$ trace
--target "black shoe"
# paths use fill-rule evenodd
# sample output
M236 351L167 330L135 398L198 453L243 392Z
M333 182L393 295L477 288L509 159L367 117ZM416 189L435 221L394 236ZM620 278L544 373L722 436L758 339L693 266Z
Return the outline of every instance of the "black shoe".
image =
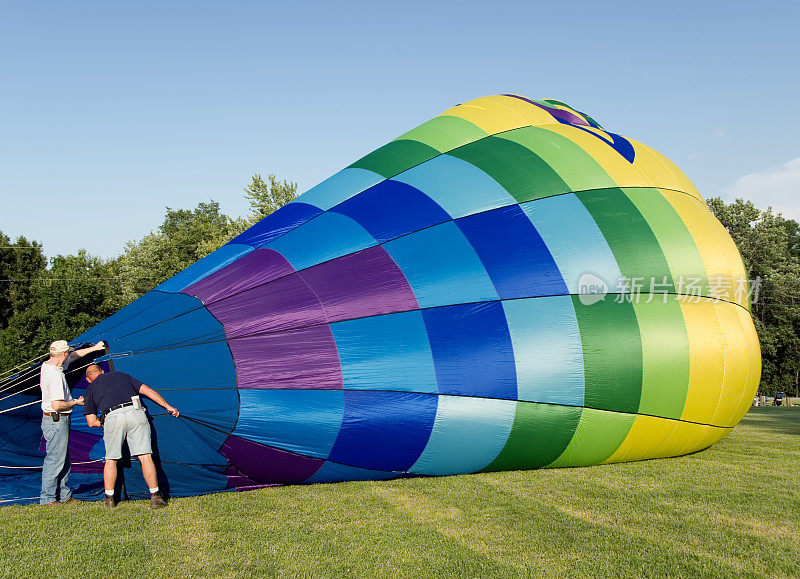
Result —
M157 509L167 507L167 504L162 495L160 491L155 491L157 492L151 494L150 503L150 509Z
M116 506L116 502L113 495L111 496L105 495L104 500L104 507L110 508L114 508Z

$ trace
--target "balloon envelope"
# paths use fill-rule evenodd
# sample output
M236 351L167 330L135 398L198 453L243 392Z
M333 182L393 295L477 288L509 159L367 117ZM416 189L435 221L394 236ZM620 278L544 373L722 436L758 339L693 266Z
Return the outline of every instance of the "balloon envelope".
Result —
M671 161L647 146L603 129L590 117L558 101L499 95L459 104L350 165L78 338L73 343L107 340L111 354L107 363L155 388L183 413L178 420L148 402L162 477L173 495L188 495L276 483L310 483L594 464L681 455L707 447L725 436L746 413L760 377L760 349L749 311L749 288L739 253L694 186ZM73 462L87 493L97 489L103 442L78 418L73 425ZM36 428L29 427L24 437L3 433L3 464L41 461ZM6 496L17 499L32 475L0 478ZM128 474L126 484L132 495L146 494L140 475ZM16 423L38 424L38 411L11 412Z

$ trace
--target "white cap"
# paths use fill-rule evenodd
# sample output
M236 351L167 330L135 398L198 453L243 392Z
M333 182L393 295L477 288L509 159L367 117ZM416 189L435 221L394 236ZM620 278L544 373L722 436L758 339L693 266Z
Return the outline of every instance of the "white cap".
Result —
M70 347L65 340L57 340L50 345L49 349L50 355L58 355L62 354L66 352L70 352L74 351L74 348Z

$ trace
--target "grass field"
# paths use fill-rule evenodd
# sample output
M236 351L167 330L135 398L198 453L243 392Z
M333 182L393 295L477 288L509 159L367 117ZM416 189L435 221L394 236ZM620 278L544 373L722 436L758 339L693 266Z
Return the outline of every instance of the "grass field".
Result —
M162 576L169 577L232 577L265 575L366 576L553 576L663 576L800 575L800 408L755 408L729 436L709 450L680 458L583 468L483 474L451 477L284 487L173 500L169 509L150 511L145 502L126 502L110 512L97 503L45 508L34 506L0 508L0 576L94 577Z

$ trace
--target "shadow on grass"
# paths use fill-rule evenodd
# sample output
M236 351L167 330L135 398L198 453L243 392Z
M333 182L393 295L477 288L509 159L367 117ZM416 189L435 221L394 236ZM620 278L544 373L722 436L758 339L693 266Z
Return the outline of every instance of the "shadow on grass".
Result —
M773 432L787 435L800 436L800 407L755 407L750 409L749 413L742 419L742 424L756 427Z

